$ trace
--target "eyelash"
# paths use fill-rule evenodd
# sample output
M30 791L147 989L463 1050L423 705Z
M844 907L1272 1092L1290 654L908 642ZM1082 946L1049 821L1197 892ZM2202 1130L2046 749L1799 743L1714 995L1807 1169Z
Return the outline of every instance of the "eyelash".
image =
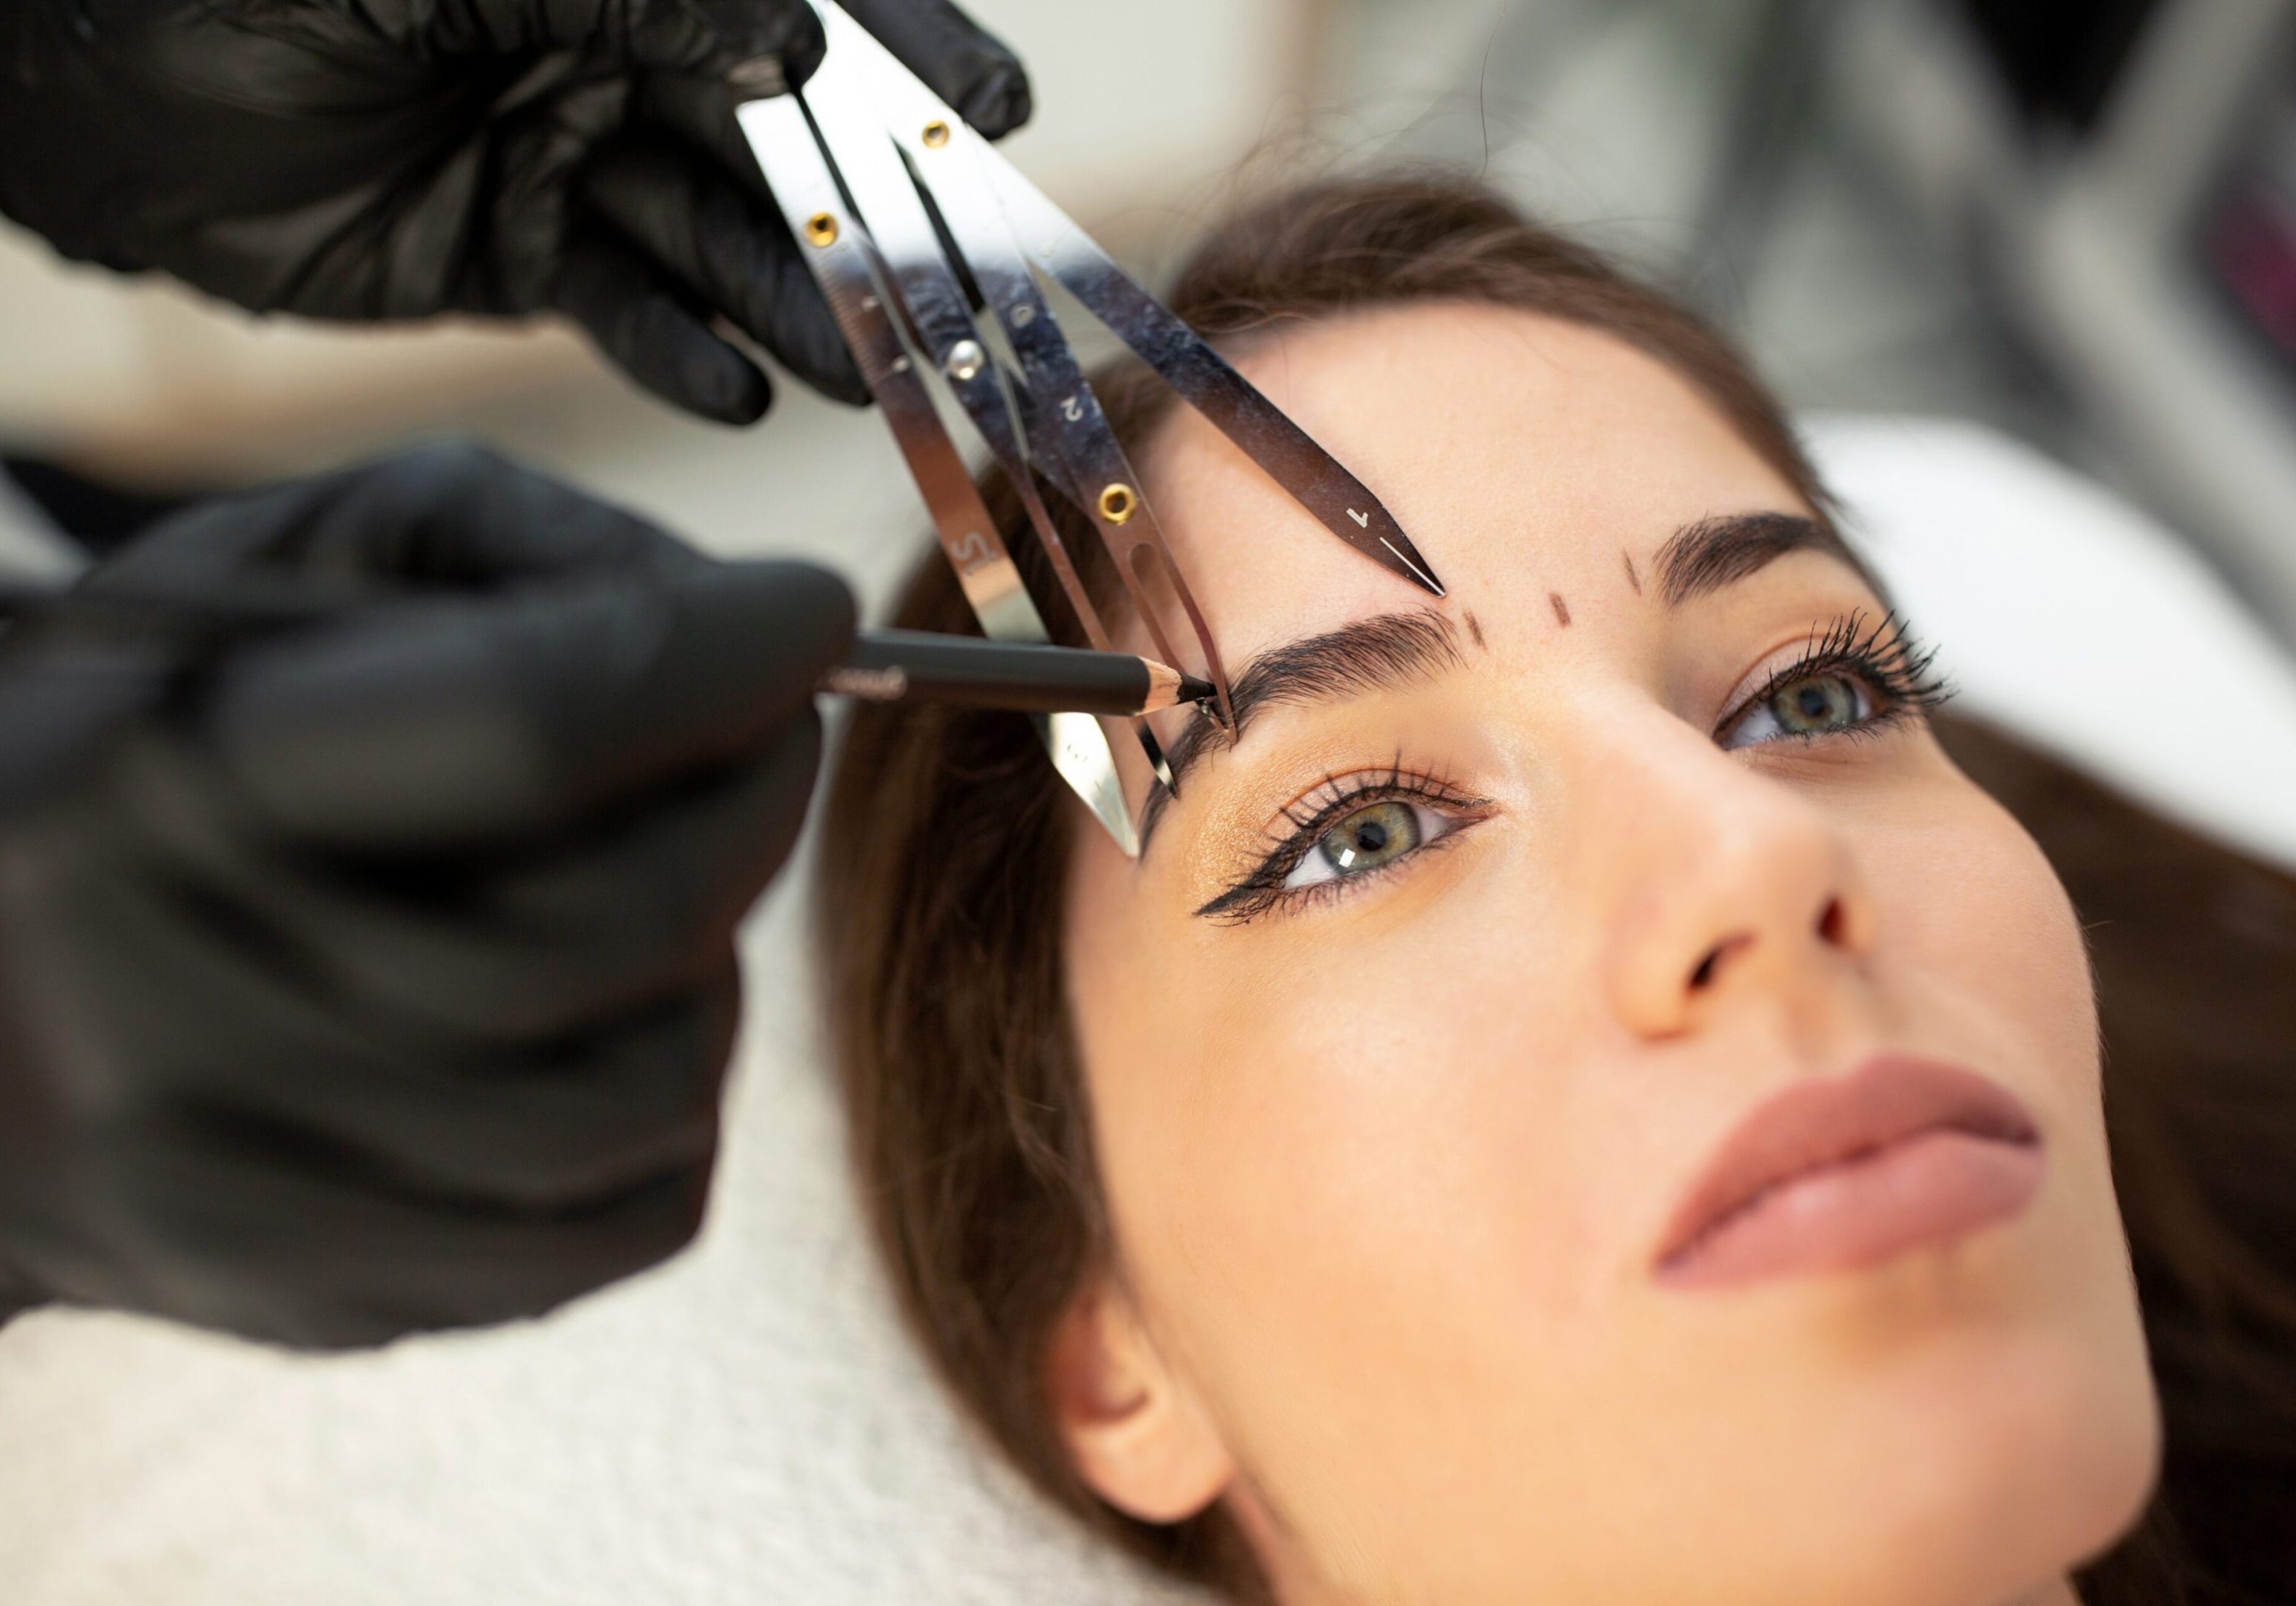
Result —
M1821 634L1814 632L1795 660L1777 670L1719 720L1713 735L1719 742L1757 709L1788 685L1832 672L1855 676L1876 694L1882 706L1853 725L1825 733L1789 733L1769 739L1806 742L1838 737L1867 738L1943 704L1954 694L1950 683L1931 671L1937 651L1915 639L1903 619L1892 610L1874 621L1862 609L1836 620Z
M1342 895L1341 890L1387 873L1386 866L1347 878L1288 889L1283 883L1331 828L1351 813L1386 800L1417 803L1457 815L1488 807L1488 800L1468 794L1440 774L1405 767L1399 757L1384 771L1331 775L1282 812L1289 829L1271 829L1275 844L1260 863L1234 886L1194 912L1230 925L1244 923L1277 906L1298 907ZM1398 864L1452 840L1459 832L1456 828L1395 861Z
M1318 786L1282 811L1290 829L1275 828L1274 848L1236 884L1194 912L1228 925L1246 923L1277 907L1297 908L1349 895L1357 886L1453 840L1477 818L1459 819L1455 828L1378 870L1292 889L1283 883L1332 827L1353 812L1390 799L1414 803L1457 816L1489 807L1488 800L1467 794L1446 777L1405 767L1398 756L1385 771L1327 775ZM1796 682L1832 672L1855 676L1879 697L1882 706L1853 725L1835 731L1769 739L1801 742L1870 736L1944 702L1953 694L1948 682L1931 672L1936 651L1920 645L1894 610L1875 620L1858 610L1811 635L1796 660L1774 673L1722 718L1713 733L1718 742L1770 697Z

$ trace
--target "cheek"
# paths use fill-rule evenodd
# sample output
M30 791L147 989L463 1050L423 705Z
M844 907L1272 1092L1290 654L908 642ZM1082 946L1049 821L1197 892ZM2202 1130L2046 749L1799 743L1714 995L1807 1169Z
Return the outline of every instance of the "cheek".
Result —
M2057 1121L2102 1135L2096 1016L2091 979L2078 919L2061 884L2038 847L2012 816L1974 786L1960 782L1951 795L1927 807L1921 826L1890 834L1867 855L1890 959L1908 978L1907 1002L1948 1021L1967 1016L1975 1044L1998 1043L2023 1061L1991 1067L2020 1089L2054 1102Z
M1331 1369L1332 1389L1368 1366L1410 1372L1429 1363L1428 1323L1520 1334L1538 1315L1540 1285L1578 1286L1565 1134L1547 1068L1568 1062L1567 1041L1584 1028L1542 943L1537 888L1491 853L1424 888L1401 887L1368 915L1320 922L1311 914L1224 944L1217 967L1183 938L1160 956L1197 983L1082 1024L1103 1170L1119 1247L1140 1291L1232 1392L1275 1382L1262 1369ZM1159 962L1133 948L1135 969L1152 973ZM1413 1396L1431 1405L1444 1391L1431 1384ZM1105 986L1105 975L1077 975L1080 987Z
M2077 916L2060 881L2030 837L1991 799L1964 782L1959 798L1940 801L1922 830L1894 833L1871 855L1883 930L1892 934L1882 959L1890 1005L1919 1041L1969 1060L2007 1083L2031 1109L2049 1151L2048 1177L2031 1220L2031 1233L2057 1246L2025 1291L2077 1327L2125 1340L2134 1326L2134 1306L2103 1112L2099 1034L2093 982ZM2092 1356L2118 1356L2126 1346L2089 1344Z

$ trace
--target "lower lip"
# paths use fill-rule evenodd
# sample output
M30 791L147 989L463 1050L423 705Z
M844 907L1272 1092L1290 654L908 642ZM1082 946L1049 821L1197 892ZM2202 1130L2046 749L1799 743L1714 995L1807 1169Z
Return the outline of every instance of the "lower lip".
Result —
M1778 1277L1853 1271L1875 1266L1912 1250L1948 1241L2021 1214L2039 1187L2044 1163L2040 1146L1982 1137L1957 1130L1931 1129L1857 1159L1814 1170L1777 1186L1719 1225L1658 1270L1658 1282L1681 1288L1729 1288Z

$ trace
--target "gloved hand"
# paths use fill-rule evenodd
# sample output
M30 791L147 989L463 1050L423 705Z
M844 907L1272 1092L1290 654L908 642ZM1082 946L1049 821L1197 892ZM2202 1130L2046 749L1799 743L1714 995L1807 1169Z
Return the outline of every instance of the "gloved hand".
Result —
M165 523L82 584L91 594L216 594L256 584L394 592L398 599L260 628L142 610L20 621L0 648L0 1302L12 1281L25 1296L149 1312L294 1346L342 1346L535 1313L669 1256L701 1221L739 997L733 931L792 844L818 760L811 685L851 639L853 600L835 576L800 563L710 561L629 515L480 453L437 449L348 474L203 505Z
M817 17L799 0L9 0L0 6L0 209L73 258L126 271L160 269L250 308L351 321L563 312L639 381L684 408L730 423L755 421L771 399L763 373L709 326L722 317L811 384L858 405L867 393L733 122L734 105L809 73L824 47ZM943 0L849 0L848 9L977 127L994 137L1026 120L1030 96L1018 60Z

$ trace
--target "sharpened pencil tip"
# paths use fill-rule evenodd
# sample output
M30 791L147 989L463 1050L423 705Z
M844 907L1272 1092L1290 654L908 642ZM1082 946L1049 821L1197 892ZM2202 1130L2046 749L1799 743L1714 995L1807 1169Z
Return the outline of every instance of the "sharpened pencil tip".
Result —
M1175 701L1181 702L1198 702L1210 700L1217 696L1217 689L1213 683L1190 676L1182 675Z

